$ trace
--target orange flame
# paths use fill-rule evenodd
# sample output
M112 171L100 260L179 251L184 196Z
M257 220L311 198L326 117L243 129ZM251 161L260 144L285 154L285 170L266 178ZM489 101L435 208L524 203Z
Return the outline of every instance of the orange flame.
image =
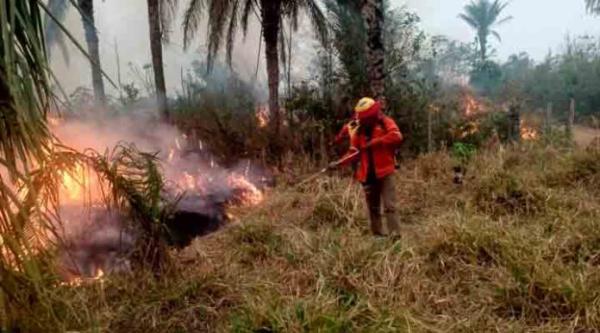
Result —
M529 141L535 140L539 137L538 132L535 128L527 126L524 122L525 121L521 120L520 127L520 135L522 140Z
M78 287L82 285L87 282L91 282L104 281L105 272L101 269L98 269L93 277L82 277L80 276L72 277L69 281L61 282L60 285L74 287Z
M84 199L84 191L92 185L89 179L86 174L86 170L82 165L78 164L73 170L64 170L60 171L61 176L62 180L62 186L60 190L61 200L68 203L79 202Z
M241 192L239 198L241 204L249 206L253 205L257 205L263 201L264 197L263 193L252 183L248 179L243 176L236 173L232 173L228 178L228 182L231 187Z
M259 107L256 112L257 123L260 128L264 128L268 125L269 121L269 116L268 109L265 107Z

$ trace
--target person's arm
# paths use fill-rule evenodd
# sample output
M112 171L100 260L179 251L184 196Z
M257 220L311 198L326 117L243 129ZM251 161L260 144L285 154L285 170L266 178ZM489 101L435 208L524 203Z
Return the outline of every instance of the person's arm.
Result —
M336 136L334 140L334 144L338 145L342 143L342 141L349 137L349 131L348 124L344 124L344 125L337 135Z
M395 147L400 145L403 141L403 135L394 121L394 120L388 117L384 117L383 119L385 130L386 128L386 134L380 137L374 139L369 142L366 146L377 146L382 145Z
M350 147L350 148L346 154L340 160L330 163L328 167L331 169L334 168L339 167L343 167L351 164L359 160L360 158L360 150L355 147Z

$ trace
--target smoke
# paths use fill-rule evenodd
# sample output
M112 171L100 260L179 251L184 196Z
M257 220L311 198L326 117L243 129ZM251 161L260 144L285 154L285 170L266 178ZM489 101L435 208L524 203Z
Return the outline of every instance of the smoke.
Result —
M129 69L128 63L140 66L151 63L151 59L146 0L129 0L127 1L94 1L96 26L99 36L101 65L103 69L116 84L120 76L123 84L135 82L137 86L141 86L136 77ZM204 61L206 57L206 22L201 23L194 42L187 51L183 50L182 18L187 2L180 2L177 15L171 26L170 42L164 45L164 64L168 95L173 96L181 87L182 74L190 68L193 61ZM246 37L242 36L241 29L237 35L233 52L233 68L244 79L255 82L266 91L265 49L260 38L260 27L256 17L252 15ZM65 91L70 92L81 86L91 86L91 73L89 61L72 43L66 43L70 59L69 63L57 52L53 52L51 66ZM300 29L293 37L292 62L293 76L295 80L302 80L310 76L308 68L315 55L315 41L308 24L300 24ZM81 19L76 11L71 9L65 21L66 26L84 48L86 47ZM105 85L108 92L116 96L117 90L105 79Z
M261 201L263 194L261 189L270 178L266 172L249 161L241 161L232 167L223 167L215 160L208 147L200 140L194 140L182 134L174 126L159 121L154 110L133 110L124 115L109 116L97 113L85 113L65 119L55 119L52 132L63 144L80 151L92 149L101 153L107 151L120 144L133 144L141 151L157 154L166 184L165 193L167 199L173 199L180 194L185 193L178 205L175 215L165 223L169 230L168 241L178 247L187 246L193 238L215 231L227 220L226 209L228 205L253 205ZM105 210L99 201L101 194L97 185L89 181L71 181L69 176L64 179L68 186L61 190L61 209L62 233L65 243L60 250L59 263L61 275L66 279L77 277L94 277L103 272L129 270L128 256L135 242L135 231L128 229L123 216ZM81 191L80 183L90 185L90 189ZM85 204L90 199L92 203L91 211ZM92 177L82 172L80 177Z

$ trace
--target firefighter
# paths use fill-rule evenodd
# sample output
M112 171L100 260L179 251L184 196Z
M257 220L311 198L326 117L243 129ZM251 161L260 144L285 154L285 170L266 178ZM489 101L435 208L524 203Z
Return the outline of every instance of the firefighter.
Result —
M395 188L393 179L393 175L396 169L395 156L395 151L403 140L402 134L393 119L381 113L381 103L369 97L360 100L355 108L355 119L347 125L350 138L350 149L346 156L356 156L347 161L344 165L352 164L354 162L359 162L355 172L355 177L363 186L369 212L370 224L373 235L384 236L382 217L382 204L389 232L396 235L399 231L399 225L397 216ZM331 167L337 167L333 163Z

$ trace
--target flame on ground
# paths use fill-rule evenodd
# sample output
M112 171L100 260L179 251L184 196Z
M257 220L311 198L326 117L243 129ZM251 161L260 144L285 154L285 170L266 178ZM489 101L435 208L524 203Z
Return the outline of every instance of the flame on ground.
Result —
M93 277L86 277L78 276L74 277L68 281L62 282L59 284L63 286L77 287L81 286L86 283L94 283L100 281L100 282L104 281L105 272L101 269L98 269Z
M263 192L259 189L245 177L241 175L236 173L232 173L228 178L228 182L231 187L234 191L238 193L237 199L239 200L240 204L248 206L257 205L263 201L264 197Z
M204 169L199 165L183 163L189 143L186 136L181 136L174 140L165 152L163 163L169 165L171 173L167 175L168 179L174 182L180 190L196 195L209 197L217 189L224 189L228 197L227 206L252 206L261 203L264 199L264 194L251 180L249 163L242 172L234 172L223 169L211 158L206 161L207 165ZM76 165L72 168L56 171L61 182L59 192L61 205L83 207L89 204L93 205L101 201L106 183L85 165ZM71 274L63 285L78 286L89 282L100 281L104 279L105 271L112 272L111 267L98 267L90 274ZM257 114L260 126L268 126L268 113L265 109ZM53 118L50 128L61 125L61 120ZM198 140L197 144L201 151L204 147L203 142ZM85 132L79 135L90 137ZM68 139L65 144L69 145Z
M268 125L269 121L269 112L267 107L259 107L256 112L256 115L257 123L260 128L264 128Z
M465 116L469 117L480 113L485 112L485 109L482 103L481 103L474 97L471 94L467 93L464 96L463 100L463 104L465 112Z
M529 141L536 140L539 136L538 132L535 128L527 126L524 122L525 121L521 121L520 128L520 135L522 140Z

